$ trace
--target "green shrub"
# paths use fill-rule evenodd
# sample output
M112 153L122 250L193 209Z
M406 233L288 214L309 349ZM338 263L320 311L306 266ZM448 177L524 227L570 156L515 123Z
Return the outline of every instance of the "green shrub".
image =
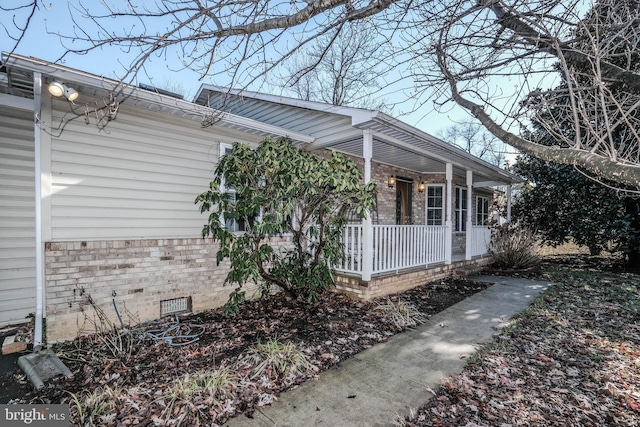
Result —
M233 313L244 298L243 286L248 282L256 283L264 294L270 293L271 287L276 286L290 296L312 302L325 290L333 285L334 266L345 257L341 234L349 218L361 218L375 205L375 184L362 184L362 174L350 159L338 152L327 158L294 147L289 139L281 138L275 141L266 139L255 149L239 143L234 144L232 151L221 158L208 191L199 195L196 199L202 213L210 212L207 223L202 230L203 237L211 236L219 244L217 263L228 257L231 267L225 282L237 286L225 308L225 313ZM272 236L289 235L292 243L285 248L271 242Z

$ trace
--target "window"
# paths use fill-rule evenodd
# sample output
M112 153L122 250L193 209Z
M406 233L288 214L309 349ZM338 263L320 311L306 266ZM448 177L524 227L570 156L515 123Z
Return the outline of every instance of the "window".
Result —
M225 227L228 231L233 232L242 232L246 231L246 225L244 219L236 220L230 219L225 221ZM237 199L237 193L233 187L227 187L226 190L229 199L231 203L235 203Z
M225 220L225 227L228 231L233 232L242 232L246 231L246 225L244 219L238 220ZM226 192L230 202L235 203L237 199L237 193L234 187L225 185L224 179L222 180L221 191ZM227 154L231 153L232 149L232 145L228 144L220 143L220 157ZM253 218L250 218L250 222L252 223ZM223 220L221 217L221 221Z
M467 197L468 191L466 188L456 187L455 192L456 197L455 206L455 231L466 231L467 211Z
M426 191L426 225L436 225L440 226L443 225L444 219L444 187L441 185L428 185Z
M487 225L489 217L489 199L486 197L482 197L478 196L476 199L476 225Z

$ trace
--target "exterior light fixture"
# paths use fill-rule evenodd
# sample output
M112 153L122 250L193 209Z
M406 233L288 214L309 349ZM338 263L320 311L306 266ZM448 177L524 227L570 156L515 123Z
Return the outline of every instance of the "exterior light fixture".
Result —
M424 180L420 180L422 181L418 184L418 192L422 193L425 192L426 188L426 184L425 184Z
M67 86L64 92L64 96L68 99L66 100L72 101L76 100L78 98L79 94L75 89L68 87Z
M394 187L396 183L396 179L393 175L389 177L387 181L388 185L388 187Z
M79 94L76 90L61 83L57 81L53 81L48 85L48 90L51 95L55 97L59 97L64 96L67 100L72 101L78 98Z
M55 81L54 81L49 84L48 88L49 92L52 96L59 97L63 95L65 91L65 87L62 83Z

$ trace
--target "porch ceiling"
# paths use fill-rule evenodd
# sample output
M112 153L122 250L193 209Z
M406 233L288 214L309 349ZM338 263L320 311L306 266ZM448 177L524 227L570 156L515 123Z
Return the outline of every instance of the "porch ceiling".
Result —
M213 106L235 114L312 135L316 139L308 146L309 150L326 148L358 157L363 157L363 130L371 130L373 134L373 160L399 168L410 170L420 174L445 173L447 162L454 166L454 174L465 176L467 170L473 171L474 186L491 186L521 182L520 178L500 168L478 158L457 147L379 111L330 105L312 101L307 101L281 96L208 85L203 85L196 98L196 103Z
M424 175L446 173L446 163L452 163L454 175L465 176L467 170L473 171L473 185L487 186L511 184L522 182L520 178L498 167L473 156L458 148L420 131L414 128L408 129L398 128L395 123L390 123L388 115L387 118L377 119L357 125L358 128L369 129L373 132L373 146L372 159L377 162L409 170ZM347 154L363 158L363 142L362 137L344 139L328 145L325 147Z

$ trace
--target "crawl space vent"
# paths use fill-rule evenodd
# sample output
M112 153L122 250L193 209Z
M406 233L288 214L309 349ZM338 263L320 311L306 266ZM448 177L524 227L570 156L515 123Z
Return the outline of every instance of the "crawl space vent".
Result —
M191 311L191 297L181 297L183 298L178 298L160 301L160 315L163 316L177 314Z

